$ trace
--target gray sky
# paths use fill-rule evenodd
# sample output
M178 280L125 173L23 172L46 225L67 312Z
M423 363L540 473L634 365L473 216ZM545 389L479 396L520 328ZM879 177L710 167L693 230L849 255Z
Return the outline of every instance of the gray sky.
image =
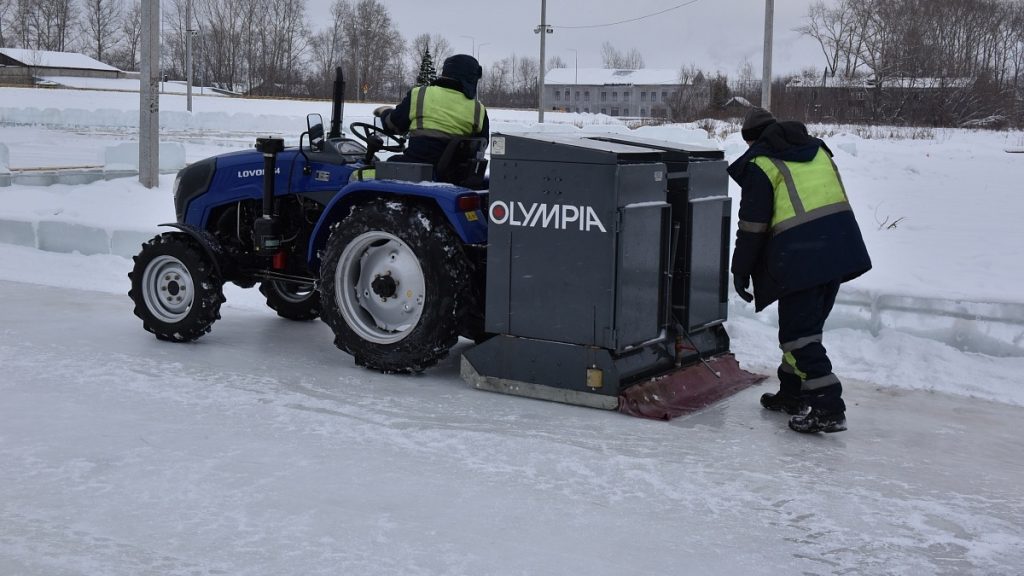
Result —
M647 68L673 68L691 62L707 69L733 74L745 59L749 59L760 75L765 5L765 0L700 0L694 4L640 21L601 28L573 29L560 27L604 24L641 16L676 6L687 0L547 0L547 20L556 30L548 36L547 54L560 56L571 66L575 64L573 49L578 49L579 67L601 67L601 44L607 39L621 52L636 47L643 54ZM513 54L539 56L539 40L533 30L540 22L541 0L470 1L462 0L383 0L406 40L423 33L439 33L447 37L457 52L470 53L476 46L485 70L491 62ZM802 24L811 0L776 0L774 74L796 72L812 64L821 68L822 56L815 42L794 32L793 28ZM314 28L323 27L333 0L309 0L309 16Z

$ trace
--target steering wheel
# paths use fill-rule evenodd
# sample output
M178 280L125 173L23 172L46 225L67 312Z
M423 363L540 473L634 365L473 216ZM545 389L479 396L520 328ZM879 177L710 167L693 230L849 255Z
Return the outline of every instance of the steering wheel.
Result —
M359 122L354 122L349 125L351 133L366 144L368 149L377 151L382 150L391 152L402 153L405 149L406 138L390 134L382 128L375 125Z

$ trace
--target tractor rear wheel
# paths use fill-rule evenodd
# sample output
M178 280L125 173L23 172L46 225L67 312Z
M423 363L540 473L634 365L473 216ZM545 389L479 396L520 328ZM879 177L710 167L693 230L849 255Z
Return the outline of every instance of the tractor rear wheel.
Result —
M336 345L354 356L357 364L385 372L419 373L445 356L458 339L460 305L467 294L468 266L459 240L437 209L431 205L403 203L393 200L375 200L355 206L347 217L335 227L327 243L321 266L322 319L334 330Z
M142 245L142 250L134 258L134 268L129 274L131 285L129 295L135 304L134 314L142 319L144 328L162 340L185 342L195 340L210 331L212 323L220 318L219 309L225 300L222 290L223 281L218 275L211 259L201 245L189 235L181 232L169 232L157 236Z
M266 280L261 283L259 290L266 298L267 306L276 311L279 316L290 320L303 321L319 318L321 304L319 294L314 288L312 283L306 284L276 280Z

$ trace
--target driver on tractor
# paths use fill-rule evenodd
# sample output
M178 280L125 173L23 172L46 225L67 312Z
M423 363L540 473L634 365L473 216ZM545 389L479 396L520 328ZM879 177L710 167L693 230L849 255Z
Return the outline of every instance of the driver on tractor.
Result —
M436 169L450 141L456 137L480 137L484 139L479 151L486 148L489 131L489 121L485 107L476 99L478 82L482 75L482 70L477 60L470 55L458 54L445 59L440 76L428 85L413 87L397 107L381 106L374 110L374 115L381 119L385 132L395 135L409 134L408 148L402 154L388 158L389 162L400 161L433 164ZM456 162L470 159L457 158Z

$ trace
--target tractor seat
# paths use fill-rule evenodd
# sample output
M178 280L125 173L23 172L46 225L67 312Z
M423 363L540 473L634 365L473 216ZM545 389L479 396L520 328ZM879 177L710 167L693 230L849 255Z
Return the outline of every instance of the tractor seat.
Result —
M448 143L436 166L435 175L435 181L450 183L477 190L485 189L487 185L485 174L488 163L484 155L484 151L488 143L488 139L484 137L453 137Z
M386 160L376 164L376 178L417 182L427 181L444 182L476 190L486 189L488 184L485 174L488 163L484 156L484 151L488 142L488 138L478 137L453 137L448 143L436 165L398 160Z

